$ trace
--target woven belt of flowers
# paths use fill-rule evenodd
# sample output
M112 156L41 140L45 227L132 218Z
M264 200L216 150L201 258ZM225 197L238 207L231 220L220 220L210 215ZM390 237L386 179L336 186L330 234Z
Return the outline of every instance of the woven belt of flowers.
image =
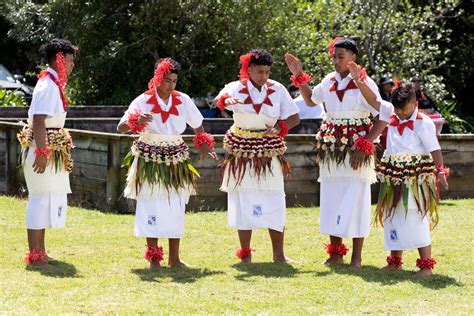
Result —
M384 219L393 217L395 209L400 202L403 203L405 213L408 212L408 208L409 190L411 189L419 211L425 216L430 216L431 223L433 227L438 223L439 219L437 208L439 198L436 186L436 168L431 155L390 155L384 154L381 160L376 166L377 177L381 181L377 208L376 210L379 221L382 225Z
M189 149L187 145L182 141L178 141L170 143L168 142L164 142L159 145L151 144L136 139L131 147L131 151L134 156L139 156L145 160L145 162L151 161L157 163L163 163L167 165L174 164L188 160L189 160Z
M317 161L335 160L338 164L344 162L346 155L352 152L350 149L358 138L367 135L372 127L372 121L368 118L329 118L322 123L320 128L316 135L316 140L315 147L317 154ZM366 156L364 163L369 163L371 159L371 156Z
M190 162L188 147L183 141L169 142L163 142L159 145L146 143L137 139L134 142L129 152L124 159L123 167L131 168L134 157L138 157L137 178L137 193L145 180L152 186L158 184L164 185L166 189L175 188L187 188L191 185L197 191L197 180L200 176L198 172Z
M233 175L236 180L236 184L240 184L248 167L254 171L255 176L259 178L267 172L272 172L272 158L276 157L280 162L283 173L289 177L291 172L290 164L286 160L283 155L287 149L284 139L278 136L269 137L264 135L264 131L251 131L243 130L234 126L226 134L223 141L224 148L227 153L221 168L221 178L223 178L226 167L228 173Z
M50 150L50 153L48 157L48 165L54 165L56 172L63 167L66 172L71 172L73 168L73 160L71 156L71 150L74 146L73 145L72 139L67 129L61 128L46 128L46 148ZM17 137L23 150L23 162L26 157L34 139L33 134L33 128L27 124L21 132L17 134Z
M240 129L236 127L234 127L226 133L223 142L224 148L228 154L231 154L236 157L253 158L254 156L261 157L276 157L285 153L287 149L285 141L281 137L275 136L270 137L264 136L264 131L249 131Z

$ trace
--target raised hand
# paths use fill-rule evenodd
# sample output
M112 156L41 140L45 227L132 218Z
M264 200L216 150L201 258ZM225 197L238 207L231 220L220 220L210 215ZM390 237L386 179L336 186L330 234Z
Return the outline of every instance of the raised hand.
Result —
M362 67L354 62L352 61L348 63L348 67L351 75L354 80L359 81L360 77L361 77Z
M285 56L285 61L291 73L297 76L301 75L303 72L303 67L302 63L298 58L293 55L289 53L286 53Z

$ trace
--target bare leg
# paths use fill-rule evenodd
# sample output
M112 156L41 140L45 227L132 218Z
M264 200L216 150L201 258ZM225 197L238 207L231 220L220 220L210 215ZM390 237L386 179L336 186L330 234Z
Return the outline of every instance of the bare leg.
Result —
M158 238L146 238L147 244L147 246L153 248L158 246ZM158 269L161 267L159 261L153 261L155 262L150 262L150 268L153 269Z
M40 230L32 229L27 229L28 241L29 246L29 250L44 250L44 246L42 244L42 239L44 236L44 229L38 229Z
M383 268L381 269L384 271L396 270L400 270L403 268L401 267L396 267L396 266L392 264L388 264ZM391 251L390 256L393 257L398 257L402 258L403 252L404 251Z
M331 254L329 258L326 260L324 264L328 265L335 264L342 264L343 262L343 256L339 254ZM333 244L342 244L342 238L334 236L330 236L330 243Z
M40 230L32 229L27 229L28 242L30 251L35 250L43 250L44 252L44 229L38 229ZM48 262L46 257L44 261L37 261L33 264L36 266L43 266L48 265Z
M431 258L431 245L428 246L420 248L418 248L418 253L419 251L420 258ZM428 268L423 268L415 274L417 275L415 276L422 277L427 277L432 275L432 269Z
M284 232L280 232L275 230L269 229L269 232L272 244L273 252L273 261L276 262L286 262L286 258L284 254Z
M362 255L362 249L364 241L364 238L353 238L353 248L350 267L355 268L359 268L361 267Z
M174 267L179 267L177 266L184 267L188 267L188 265L180 260L179 254L180 240L179 238L170 238L169 241L169 257L168 262L169 266Z
M252 230L238 230L239 239L241 248L250 248L251 237L252 235ZM251 252L250 255L245 258L241 259L241 262L247 263L251 263Z

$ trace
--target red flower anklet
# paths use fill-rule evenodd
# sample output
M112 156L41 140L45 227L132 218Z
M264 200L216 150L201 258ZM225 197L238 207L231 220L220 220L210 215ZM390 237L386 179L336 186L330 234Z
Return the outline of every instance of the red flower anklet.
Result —
M402 258L399 256L387 256L386 260L388 264L388 265L395 266L397 268L401 268L403 264Z
M236 251L236 256L241 259L244 259L250 256L252 251L255 251L255 249L248 247L250 248L241 248Z
M39 262L47 262L46 257L46 252L40 249L33 249L27 253L24 259L25 263L29 265L34 265Z
M416 267L422 269L426 268L433 269L437 262L436 261L434 258L420 258L416 260Z
M151 247L147 246L147 247L144 258L150 262L159 262L163 260L163 248L161 247Z
M345 256L349 250L346 246L345 244L335 244L331 243L329 244L325 244L325 249L328 255L329 254L331 256L334 254Z

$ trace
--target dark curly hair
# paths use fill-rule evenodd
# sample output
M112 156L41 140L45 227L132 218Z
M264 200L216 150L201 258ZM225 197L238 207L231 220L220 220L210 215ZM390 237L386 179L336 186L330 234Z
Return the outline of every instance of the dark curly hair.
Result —
M155 65L155 69L159 64L159 63L165 59L168 59L172 65L171 71L170 73L178 74L180 73L182 68L180 63L171 58L160 58L160 59L156 61Z
M70 54L75 55L77 50L77 47L68 40L64 39L59 39L57 38L52 40L44 46L44 50L46 59L49 64L50 64L55 61L57 53L61 52L64 54Z
M414 100L416 100L416 95L414 87L411 83L402 83L396 88L395 88L392 94L391 98L391 102L395 108L403 109L408 103Z
M357 44L353 39L348 38L344 38L340 40L339 40L334 44L334 48L343 48L351 51L355 54L357 55L359 52L359 50Z
M250 51L251 57L249 65L266 65L271 66L273 63L272 56L267 50L263 49L253 49Z

